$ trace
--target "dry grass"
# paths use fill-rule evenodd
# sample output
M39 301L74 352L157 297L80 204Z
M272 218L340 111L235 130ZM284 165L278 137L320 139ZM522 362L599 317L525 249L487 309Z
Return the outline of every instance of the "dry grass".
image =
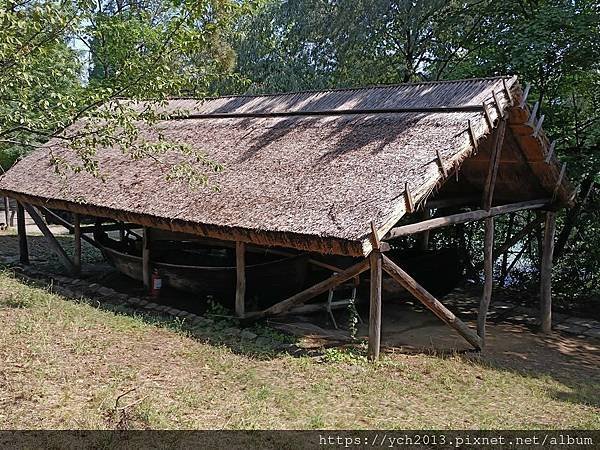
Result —
M600 428L598 394L600 386L598 378L574 377L564 384L559 377L529 375L454 356L392 354L377 365L366 364L359 354L330 349L320 358L296 357L278 353L268 358L194 337L193 333L176 323L149 323L139 316L117 314L67 300L41 289L28 286L4 273L0 274L0 428L203 428L285 428L580 428Z

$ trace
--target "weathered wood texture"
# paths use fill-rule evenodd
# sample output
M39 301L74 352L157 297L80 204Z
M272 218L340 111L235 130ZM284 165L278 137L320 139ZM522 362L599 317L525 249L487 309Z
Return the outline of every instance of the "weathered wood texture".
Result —
M236 244L236 286L235 309L236 315L239 317L244 317L245 313L246 280L245 271L245 244L238 241Z
M487 315L491 299L493 287L493 254L494 232L494 217L485 219L484 252L484 289L479 308L477 323L477 333L481 339L482 345L485 345L485 330Z
M484 210L489 210L492 204L494 192L501 155L502 147L504 142L504 138L506 127L506 120L501 120L495 134L494 144L492 150L487 177L485 184L482 202Z
M17 205L17 226L19 241L19 248L20 262L23 264L29 264L29 257L27 237L25 218L25 211L23 205L19 202Z
M74 247L73 263L77 272L81 271L82 248L81 227L80 216L74 213L73 218Z
M483 219L497 215L528 209L532 209L541 208L548 205L551 199L540 199L492 207L489 211L483 210L477 210L428 220L408 225L392 228L385 238L390 239L422 232L455 224L464 223Z
M76 268L72 261L50 230L42 218L34 208L33 206L26 204L22 205L45 237L48 244L58 257L61 263L69 273L76 273Z
M482 344L481 340L477 334L449 310L407 273L387 257L382 254L382 259L383 269L403 287L422 303L444 322L454 329L470 343L474 348L478 350L482 348Z
M367 258L345 270L297 294L262 311L254 313L247 314L246 317L251 318L257 318L275 315L283 313L296 306L304 303L319 295L340 284L358 275L368 269L370 265L369 259Z
M152 269L151 264L151 254L150 241L151 241L149 228L144 228L142 238L142 268L143 284L146 289L150 289Z
M369 329L368 356L370 360L378 360L380 351L381 334L382 284L382 254L378 251L374 251L369 255L370 267L370 304Z
M544 235L543 250L541 265L540 309L541 315L541 328L544 333L550 333L552 324L552 315L551 311L552 307L551 276L554 245L554 238L556 227L556 212L547 212L546 215Z
M4 213L5 219L5 224L7 227L10 226L10 207L9 198L5 196L3 198Z

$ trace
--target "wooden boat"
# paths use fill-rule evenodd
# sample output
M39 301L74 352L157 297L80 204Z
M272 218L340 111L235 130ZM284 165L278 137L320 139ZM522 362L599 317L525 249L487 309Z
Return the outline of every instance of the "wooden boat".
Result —
M208 246L182 249L165 249L166 245L162 243L162 249L153 250L152 268L157 269L165 285L182 291L201 294L206 296L210 295L226 306L232 307L234 303L236 278L235 253L234 249ZM266 250L262 252L246 252L246 296L248 301L256 301L259 306L268 306L302 290L306 279L308 260L308 255L282 256L271 254ZM128 245L111 239L96 239L105 259L119 271L129 277L139 281L143 279L141 255L132 243Z

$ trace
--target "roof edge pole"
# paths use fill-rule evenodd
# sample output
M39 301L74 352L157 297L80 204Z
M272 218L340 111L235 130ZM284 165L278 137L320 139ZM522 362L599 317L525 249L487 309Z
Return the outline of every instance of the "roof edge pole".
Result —
M485 334L486 320L493 289L493 266L494 222L494 217L485 218L484 256L484 289L479 308L477 319L477 333L481 339L482 348L485 346Z
M66 268L69 273L74 274L76 269L74 264L51 231L36 210L31 205L23 204L24 208L33 220L46 239L48 244L58 257L62 265Z
M546 214L544 234L543 249L540 272L540 319L542 332L547 334L551 332L552 322L552 302L551 279L552 263L554 247L554 238L556 227L556 212L548 211Z
M150 237L150 230L148 227L144 227L142 237L142 268L143 284L145 289L149 291L151 287L151 260Z
M236 241L236 285L235 308L235 312L238 317L243 318L245 314L246 281L245 266L245 244L240 241Z
M369 326L368 357L371 361L379 360L381 339L382 281L382 253L378 250L373 250L369 256L370 270L370 295Z
M504 141L506 126L506 119L501 119L495 135L494 146L491 153L488 172L484 188L483 199L482 198L483 209L490 210L492 205L494 192L501 155L502 148Z
M76 273L81 273L82 251L82 238L80 222L81 222L79 214L75 213L73 216L73 222L74 244L74 249L73 262L75 267Z
M30 264L28 247L26 227L25 220L25 211L22 203L17 202L17 227L19 242L19 248L20 260L21 264Z
M477 350L482 349L482 343L481 339L474 330L473 330L457 317L407 273L386 256L382 254L382 261L383 269L395 280L425 306L432 311L435 315L452 328L454 329Z
M478 210L431 219L407 225L392 228L385 237L385 239L392 239L408 235L452 225L462 223L484 219L488 217L528 209L533 209L542 208L548 205L552 199L538 199L492 207L489 211L483 210Z

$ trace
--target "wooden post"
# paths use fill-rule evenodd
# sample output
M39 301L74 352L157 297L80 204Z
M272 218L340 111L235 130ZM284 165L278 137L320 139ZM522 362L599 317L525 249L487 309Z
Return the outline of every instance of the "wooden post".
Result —
M370 307L369 330L368 356L371 361L379 359L381 335L381 302L382 280L382 254L377 250L373 250L370 255Z
M150 232L149 228L145 227L143 228L142 243L142 267L143 283L144 287L148 290L150 289L151 277L151 266L150 259L151 255L150 248Z
M21 203L17 203L17 226L19 241L20 262L23 264L30 264L29 258L27 238L26 228L25 221L25 213L23 205Z
M8 197L4 197L3 200L4 206L5 224L7 228L10 226L10 206Z
M541 328L543 333L550 333L552 324L551 311L552 300L551 285L551 278L552 264L554 245L554 238L556 226L556 213L549 211L546 215L542 258L541 263L540 309L541 317Z
M491 299L493 284L493 255L494 233L494 217L485 219L484 256L484 274L485 278L483 295L481 299L478 315L477 326L477 333L481 339L483 347L485 344L485 328L487 315Z
M238 241L236 243L236 287L235 310L237 317L244 317L245 313L245 296L246 288L245 265L245 243Z
M425 306L444 322L454 329L470 343L474 348L478 350L482 348L481 339L476 333L457 317L415 280L386 256L382 254L382 259L383 269Z
M72 274L76 272L73 262L62 247L56 238L52 233L42 218L34 208L34 207L28 204L23 204L23 206L44 236L48 244L58 257L62 265L66 268L68 272Z
M77 273L81 273L82 248L81 230L80 223L80 215L75 213L73 216L73 221L74 243L74 249L73 262Z
M422 250L427 250L429 245L430 232L428 229L419 235L419 248ZM431 216L431 211L429 208L425 207L424 208L421 215L422 220L428 220Z

